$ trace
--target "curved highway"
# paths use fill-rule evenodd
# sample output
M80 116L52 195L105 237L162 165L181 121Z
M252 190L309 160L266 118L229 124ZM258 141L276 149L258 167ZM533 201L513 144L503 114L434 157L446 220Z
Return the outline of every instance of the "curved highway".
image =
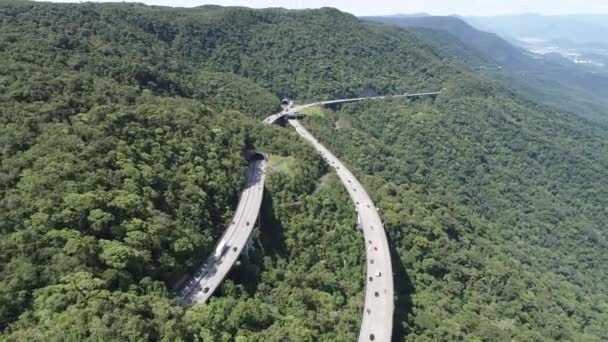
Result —
M321 144L296 120L288 120L301 136L309 141L335 170L354 203L358 214L358 224L363 233L366 249L366 277L364 306L358 341L391 341L394 304L393 276L390 253L384 228L376 208L364 188L349 170L328 150ZM249 240L261 207L265 177L266 160L252 160L248 167L246 187L242 193L232 221L216 245L213 253L182 286L179 293L184 302L206 302L226 276ZM325 101L293 107L293 101L284 106L282 111L265 119L264 124L272 124L302 109L313 106L352 102L374 99L384 99L385 96L368 97ZM435 96L441 92L395 95L386 97L410 97Z
M408 94L408 93L396 95L379 96L365 97L356 98L340 99L316 102L298 106L292 107L293 101L288 105L283 107L283 110L266 118L263 122L270 125L274 124L278 121L291 113L294 113L306 108L314 106L335 104L361 101L368 100L391 98L418 98L428 96L433 97L441 94L441 90L437 92L430 92L416 93Z
M363 187L350 171L328 150L321 144L296 120L289 120L289 122L301 136L310 142L330 165L334 168L339 178L346 188L358 212L359 225L363 233L366 251L366 280L363 314L359 335L359 341L390 341L392 334L394 303L392 266L388 243L382 222L372 201Z
M266 160L252 160L249 164L246 185L241 195L236 211L230 224L216 245L213 253L182 286L179 295L186 302L205 302L214 292L226 276L242 251L245 247L250 237L261 207L264 185Z

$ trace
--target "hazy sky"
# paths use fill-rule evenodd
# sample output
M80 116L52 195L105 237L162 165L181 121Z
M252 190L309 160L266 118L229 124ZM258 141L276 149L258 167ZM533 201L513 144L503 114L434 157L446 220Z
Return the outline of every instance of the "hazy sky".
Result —
M371 1L351 0L326 1L322 0L250 0L246 1L232 0L218 0L214 1L194 0L138 0L147 4L180 7L191 7L206 4L216 4L228 6L265 7L303 8L334 7L358 15L371 15L405 13L418 13L422 12L440 15L454 14L467 15L486 15L515 14L532 12L546 14L603 13L608 15L608 0L375 0ZM80 0L56 0L56 2L84 2ZM92 0L96 2L108 2L106 1ZM111 0L117 2L122 1Z

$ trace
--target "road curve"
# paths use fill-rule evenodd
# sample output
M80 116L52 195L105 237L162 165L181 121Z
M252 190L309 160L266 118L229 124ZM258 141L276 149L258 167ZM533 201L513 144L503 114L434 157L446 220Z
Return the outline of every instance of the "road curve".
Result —
M360 226L364 236L366 252L366 277L365 296L362 320L358 339L360 342L367 341L390 341L392 334L394 303L393 277L390 253L388 243L382 222L372 201L363 187L350 171L328 150L313 137L301 124L298 120L289 120L289 122L301 136L310 142L330 165L334 168L339 178L346 188L356 207Z
M269 125L275 124L279 120L291 113L294 113L306 108L315 106L354 102L369 100L391 98L418 98L428 96L436 96L442 93L439 91L437 92L430 92L416 93L408 94L408 93L396 95L379 96L365 97L356 98L338 99L325 101L315 102L303 105L293 106L293 102L292 102L280 112L272 115L266 118L263 122Z
M323 105L343 103L350 102L356 102L360 101L377 99L394 98L415 98L427 96L437 96L442 92L438 92L432 92L416 93L408 94L408 93L396 95L379 96L365 97L355 98L341 99L331 100L314 103L308 104L301 107L308 107L312 105Z
M261 207L264 185L266 160L251 160L247 172L247 179L245 188L241 194L237 208L230 224L216 245L213 253L182 286L179 294L183 301L188 303L205 302L214 292L226 276L242 251L250 237Z

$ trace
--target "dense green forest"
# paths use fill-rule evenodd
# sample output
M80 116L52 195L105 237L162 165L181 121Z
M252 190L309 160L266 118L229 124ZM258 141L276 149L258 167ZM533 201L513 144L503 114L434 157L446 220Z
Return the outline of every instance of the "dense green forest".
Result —
M518 96L527 98L553 106L605 125L608 121L608 75L601 73L593 72L560 56L546 56L534 54L503 39L496 34L480 31L467 23L463 19L452 16L426 16L418 17L384 16L382 17L361 17L363 19L404 28L444 57L461 62L471 69L487 74L495 80L502 80L511 88L518 92Z
M475 49L480 51L508 70L541 81L549 81L578 89L596 96L600 99L605 99L608 94L608 76L603 72L593 71L585 66L574 63L558 54L554 55L535 54L512 44L494 33L480 31L470 25L462 19L455 16L425 16L415 17L388 16L384 17L363 17L367 20L408 28L414 27L421 28L428 28L448 32L455 40L460 41Z
M192 60L165 42L162 20L185 29L192 24L173 22L180 12L137 5L62 5L19 3L1 5L0 54L3 62L0 71L0 142L2 158L0 173L0 328L8 340L31 340L43 337L73 340L202 339L215 341L247 336L254 340L301 339L352 340L356 335L364 284L350 281L353 273L362 275L364 262L347 197L334 179L317 184L326 169L315 152L292 134L261 126L259 118L278 109L277 95L219 65L207 66ZM169 290L179 278L208 253L233 212L245 176L244 151L255 147L273 156L292 156L289 172L272 172L268 182L262 230L256 240L256 249L223 288L223 296L205 306L183 307ZM208 9L197 14L206 19ZM196 38L184 32L180 37Z
M606 255L606 133L581 119L523 99L504 82L479 75L428 43L420 33L366 23L334 9L288 11L279 9L257 10L208 6L185 10L130 4L51 4L3 0L0 9L0 339L11 341L55 339L77 340L352 341L357 335L363 298L364 250L354 226L356 215L344 190L315 151L289 129L263 126L260 119L277 110L279 98L318 99L446 88L436 102L381 102L351 106L307 120L307 124L361 176L381 210L392 246L398 293L395 336L396 340L607 340ZM252 147L271 155L260 227L255 232L253 253L245 257L209 304L182 306L170 289L210 251L234 211L246 167L244 152Z
M408 317L405 322L411 340L594 340L607 340L608 292L604 285L608 280L608 237L606 231L608 199L605 195L608 159L608 137L605 130L581 124L579 120L539 106L502 96L499 88L478 94L462 92L468 86L490 89L463 79L447 88L435 102L424 101L409 103L398 100L347 105L337 112L326 111L325 115L307 118L306 123L321 140L342 156L363 179L382 212L392 246L398 251L410 282L411 307L400 307Z

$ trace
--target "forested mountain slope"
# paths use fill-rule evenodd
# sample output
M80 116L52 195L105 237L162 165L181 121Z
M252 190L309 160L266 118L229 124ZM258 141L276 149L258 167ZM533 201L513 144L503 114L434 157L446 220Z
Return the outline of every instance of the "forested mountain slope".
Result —
M447 31L422 27L410 27L406 30L414 34L428 46L436 50L443 58L453 60L459 61L473 69L481 70L490 69L498 69L500 65L498 62L474 47L465 43L451 34Z
M413 34L426 45L434 50L443 59L460 62L471 71L501 82L516 93L518 97L527 98L590 120L603 125L608 124L608 100L600 98L581 90L565 85L554 80L539 78L532 75L526 75L499 68L500 65L487 54L454 37L449 29L443 30L420 27L410 27L406 29Z
M341 116L341 132L313 126L362 175L367 173L394 245L395 268L399 291L396 337L439 339L606 338L605 255L605 133L578 119L523 100L503 84L482 78L428 45L415 33L368 23L333 9L296 11L206 7L184 10L129 4L53 4L5 1L0 6L0 327L5 339L18 341L39 339L98 340L354 340L361 316L364 258L361 239L353 228L356 217L345 193L319 157L291 131L261 126L259 119L277 109L278 97L287 95L301 100L448 88L436 105L386 104ZM181 306L168 289L207 254L232 214L245 175L244 150L255 147L272 155L261 227L254 240L255 250L233 271L222 292L207 305ZM350 139L367 139L355 152Z
M497 75L523 89L522 93L527 92L535 98L546 103L552 103L567 110L575 112L584 117L605 120L608 116L608 75L595 73L564 58L557 56L546 56L535 54L513 45L495 34L478 30L457 17L443 16L409 17L390 16L386 17L364 17L365 20L411 29L421 35L420 39L434 46L439 50L460 60L471 66L482 70L495 69L498 65L516 76ZM421 30L421 28L437 30L448 33L452 41L436 32ZM452 39L465 43L462 47ZM471 47L478 52L470 51Z
M195 66L217 72L228 72L248 78L278 94L304 98L356 95L370 90L391 91L402 88L423 89L438 85L446 67L427 49L422 48L415 38L397 29L379 28L362 24L356 17L328 8L315 11L254 10L205 6L195 10L158 8L134 4L118 5L39 5L18 5L6 10L4 15L6 38L2 44L14 51L19 45L11 42L11 34L26 35L28 44L35 42L44 48L37 57L48 59L57 48L66 53L59 62L73 69L90 71L96 75L108 76L118 80L136 82L143 87L155 87L177 95L202 95L194 75L184 75L184 68ZM92 54L99 58L83 58Z
M418 27L429 28L448 32L453 36L475 48L488 54L493 60L502 65L521 68L529 65L531 58L524 49L513 46L495 34L481 31L476 29L457 17L445 16L432 16L410 17L389 16L385 17L363 17L363 19L402 27Z
M396 100L347 105L337 112L308 118L306 123L320 139L349 163L358 175L367 175L364 182L382 211L390 241L408 273L398 280L402 298L410 299L397 306L407 318L404 328L412 341L450 340L527 341L577 340L602 341L607 338L608 293L604 285L608 280L608 235L606 229L608 142L605 130L582 124L576 119L545 108L504 97L500 88L493 88L491 84L463 79L448 86L435 102L406 103ZM463 89L482 89L486 91L463 91Z
M352 228L356 217L338 183L331 179L316 187L326 168L313 150L286 132L263 127L259 120L279 107L277 94L255 82L231 72L232 68L208 58L193 60L183 50L167 43L168 37L193 40L187 33L177 34L177 28L209 30L197 36L203 44L227 36L229 19L213 24L218 12L231 11L236 15L266 16L265 11L200 9L188 23L181 11L134 5L65 5L3 2L0 6L0 90L0 196L0 328L8 340L30 340L40 338L79 340L188 339L229 340L242 335L256 340L307 339L353 340L357 331L364 284L350 281L353 274L363 275L364 258L359 238ZM255 238L256 249L223 287L224 296L205 306L183 308L168 290L184 273L207 255L233 212L245 174L244 150L255 147L275 157L282 156L288 161L288 170L271 171L267 186L270 194L264 205L262 239ZM278 76L268 68L269 81ZM207 53L216 51L211 47L198 50ZM350 17L334 11L336 18Z

